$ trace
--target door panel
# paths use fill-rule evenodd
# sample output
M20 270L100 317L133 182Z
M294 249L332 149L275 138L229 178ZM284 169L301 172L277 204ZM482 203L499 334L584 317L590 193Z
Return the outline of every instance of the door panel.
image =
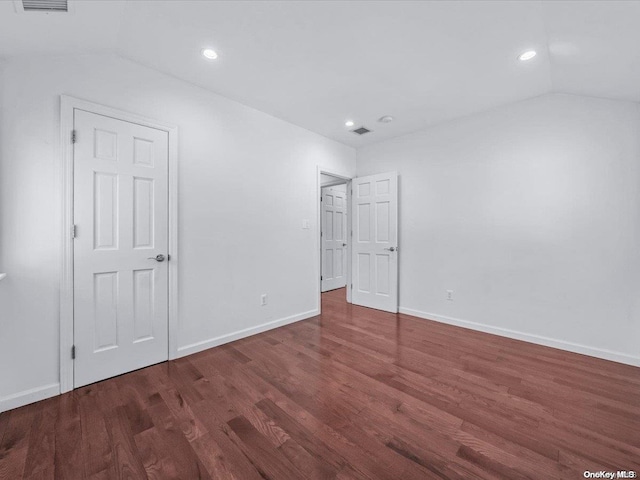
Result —
M117 202L118 180L117 175L109 173L94 172L94 212L95 216L94 231L94 244L96 250L103 249L117 249L118 238L117 233L118 215Z
M168 278L167 263L154 260L158 254L168 255L168 133L151 128L75 109L73 119L78 141L74 145L74 223L77 229L74 244L74 343L76 347L74 370L74 387L78 387L168 359Z
M150 340L154 338L153 331L153 322L155 298L155 277L152 269L142 269L133 271L134 281L134 291L133 295L134 301L134 343L146 340Z
M154 221L154 179L134 177L134 222L134 240L133 244L134 248L153 248L154 242L154 231L153 227Z
M95 333L94 337L95 341L93 347L95 351L103 350L117 346L117 315L118 293L118 272L103 272L101 273L94 273L93 277L94 283L95 321Z
M346 214L346 192L335 188L325 187L322 191L322 249L321 253L322 257L322 292L346 286Z
M353 257L353 278L352 301L355 304L397 313L398 305L398 258L397 243L398 239L397 222L398 200L397 193L397 173L389 173L357 178L352 181L354 195L352 199L354 213L352 221L354 240L352 245Z

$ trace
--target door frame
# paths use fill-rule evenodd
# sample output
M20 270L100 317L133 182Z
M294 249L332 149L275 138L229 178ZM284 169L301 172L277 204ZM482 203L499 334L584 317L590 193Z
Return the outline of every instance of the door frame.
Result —
M74 246L73 234L74 216L74 152L72 140L72 133L74 129L74 110L80 110L168 132L168 252L170 259L168 265L168 360L177 359L178 305L178 168L178 130L176 126L164 123L135 114L65 95L60 95L60 143L61 147L60 190L62 201L61 230L62 260L60 282L60 394L74 389L74 361L71 355L71 351L74 344Z
M322 226L322 204L320 200L322 193L322 182L321 178L322 174L329 175L344 181L346 183L347 221L347 282L346 286L347 296L347 303L351 303L351 243L352 239L351 230L351 182L353 177L346 176L336 172L330 168L326 168L318 165L317 170L316 210L317 214L316 235L318 258L318 271L316 276L317 280L318 310L319 315L321 312L321 306L322 284L321 280L322 270L322 240L321 236Z

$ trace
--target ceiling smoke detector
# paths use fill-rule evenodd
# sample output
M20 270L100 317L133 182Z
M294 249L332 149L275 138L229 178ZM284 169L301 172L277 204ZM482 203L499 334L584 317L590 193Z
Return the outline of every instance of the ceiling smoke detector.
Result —
M65 13L69 12L69 4L68 0L14 0L14 5L17 13L38 12L43 13L51 13L60 12Z
M379 123L389 123L393 121L394 119L394 117L390 115L387 115L380 117L378 120Z
M359 135L363 135L372 131L363 126L362 126L358 128L351 131Z

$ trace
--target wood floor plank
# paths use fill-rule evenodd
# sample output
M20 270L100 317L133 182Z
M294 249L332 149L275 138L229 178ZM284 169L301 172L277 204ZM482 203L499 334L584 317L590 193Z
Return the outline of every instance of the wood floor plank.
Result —
M54 478L85 478L83 460L81 448L79 448L78 441L82 434L81 425L81 418L78 399L75 392L71 392L62 395L56 399L58 414L55 429L55 441Z
M190 445L179 426L177 420L160 395L156 394L152 400L148 410L155 426L136 435L135 440L136 444L140 450L140 456L148 477L156 479L199 479L208 480L212 478Z
M90 478L106 475L115 478L117 474L115 462L113 460L113 448L107 432L104 414L100 407L100 400L97 395L99 389L98 385L94 384L77 390L81 430L78 444L82 453L82 460L85 476Z
M5 430L0 443L0 478L4 479L23 478L30 440L31 426L35 419L41 411L41 405L35 404L27 408L17 409L11 412L6 412L2 414L9 417L8 421L4 422Z
M214 479L229 480L334 479L382 480L410 479L581 479L584 470L640 470L640 368L629 366L400 314L396 315L346 304L344 289L322 295L323 315L91 385L58 397L0 414L0 479Z
M295 480L300 478L304 478L304 472L300 471L284 454L273 446L266 438L262 436L248 420L242 416L238 416L227 422L229 426L242 442L238 445L253 462L259 467L261 472L269 478L280 479L284 480L289 479Z
M23 475L26 477L46 476L49 469L54 465L55 449L55 425L58 412L55 406L55 400L46 400L42 405L41 409L32 422L29 438L28 454L25 461L25 467Z
M113 446L113 459L118 479L130 479L145 478L146 474L144 466L141 460L141 456L134 439L134 435L128 415L124 407L118 406L113 410L111 415L105 416L106 425L110 440Z

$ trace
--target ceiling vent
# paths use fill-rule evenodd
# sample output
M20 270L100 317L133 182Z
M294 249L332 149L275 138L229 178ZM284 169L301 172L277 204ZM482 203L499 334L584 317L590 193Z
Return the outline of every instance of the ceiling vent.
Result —
M363 126L362 126L358 128L351 131L359 135L363 135L372 131L368 129Z
M59 12L69 12L68 0L19 0L14 2L18 13L27 12L42 12L46 13Z

